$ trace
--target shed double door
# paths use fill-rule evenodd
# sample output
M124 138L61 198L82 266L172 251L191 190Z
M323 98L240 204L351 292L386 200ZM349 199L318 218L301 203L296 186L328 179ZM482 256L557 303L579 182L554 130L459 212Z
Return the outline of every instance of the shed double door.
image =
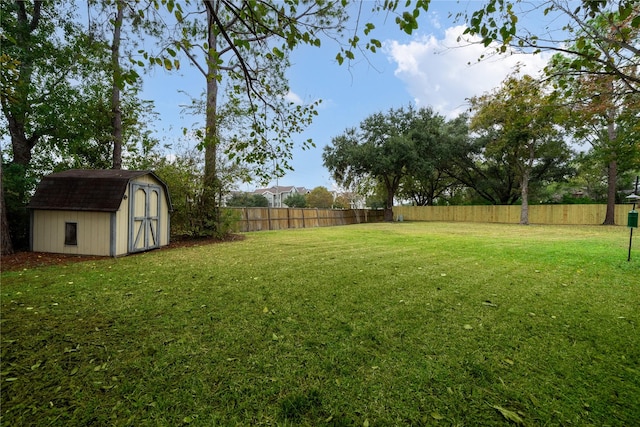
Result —
M129 245L128 249L130 253L144 251L160 247L160 235L159 235L161 216L161 211L160 206L162 191L160 186L149 184L132 183L130 190L130 212L129 235Z

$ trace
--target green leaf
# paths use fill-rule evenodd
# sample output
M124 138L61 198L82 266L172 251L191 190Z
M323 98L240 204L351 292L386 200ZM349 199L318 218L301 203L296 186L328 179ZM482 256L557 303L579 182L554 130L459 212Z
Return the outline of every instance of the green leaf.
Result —
M624 20L628 18L631 14L633 10L632 6L629 4L625 5L621 4L619 6L619 14L620 14L619 18L620 20Z
M277 47L274 47L272 50L272 51L276 56L277 57L281 59L284 58L284 52Z
M365 29L363 31L364 34L367 35L375 28L374 24L370 23L368 23L365 25Z
M516 412L503 408L497 405L493 405L492 407L500 412L503 417L507 420L515 423L519 425L523 425L524 421Z

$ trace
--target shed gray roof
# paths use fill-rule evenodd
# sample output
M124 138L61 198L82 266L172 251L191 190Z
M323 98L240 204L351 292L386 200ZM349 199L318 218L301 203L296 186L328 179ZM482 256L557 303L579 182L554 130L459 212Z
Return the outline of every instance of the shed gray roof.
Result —
M166 185L152 171L106 170L86 170L72 169L43 177L27 208L46 210L73 210L114 212L118 210L130 180L149 174L153 176L161 185L164 189L170 211L171 205Z

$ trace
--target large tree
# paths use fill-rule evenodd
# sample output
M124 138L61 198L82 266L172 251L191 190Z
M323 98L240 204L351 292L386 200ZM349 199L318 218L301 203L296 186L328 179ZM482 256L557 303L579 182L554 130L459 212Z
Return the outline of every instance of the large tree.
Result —
M306 202L306 207L313 208L320 208L327 209L332 207L334 199L333 195L329 191L326 187L322 186L318 186L313 189L305 196Z
M420 206L433 205L436 201L448 199L461 184L456 178L457 172L457 164L460 157L466 157L466 153L461 152L468 138L468 118L464 115L447 122L441 117L423 122L423 129L416 129L416 137L425 139L424 144L420 144L419 160L413 173L404 178L399 189L399 196L413 201L414 204Z
M72 138L87 131L70 118L68 105L76 105L82 98L82 94L75 83L82 80L88 69L92 69L92 63L84 59L93 52L94 45L87 35L72 21L73 5L69 3L59 3L36 1L2 1L0 5L2 60L0 101L11 144L11 156L9 164L14 172L26 176L32 157L34 147L46 140ZM25 200L27 188L14 188L20 200ZM0 197L4 197L8 187L5 180L3 187L4 192ZM10 242L11 238L3 235L2 242ZM1 252L6 253L12 249L6 245ZM22 215L15 214L11 219L19 220ZM3 179L7 169L3 167ZM25 179L18 179L14 182L21 182Z
M137 69L145 65L137 59L137 52L143 43L161 35L166 28L163 24L152 0L88 0L87 30L91 36L102 44L104 51L104 70L109 79L110 91L109 97L110 111L106 116L110 119L110 130L107 144L111 157L110 168L119 169L123 167L123 155L126 156L127 132L126 101L122 96L131 96L140 86L140 77Z
M520 189L521 211L520 224L528 224L529 187L533 174L534 168L546 159L554 159L558 162L568 159L569 147L565 142L560 128L556 123L560 122L565 114L564 109L559 106L552 95L545 93L545 88L533 78L526 75L522 77L511 76L506 79L500 88L489 94L473 98L471 102L474 113L471 123L471 129L483 137L491 137L491 142L486 145L486 155L491 156L497 155L517 171L517 178Z
M598 160L602 169L606 171L607 193L607 207L603 225L615 225L615 205L617 201L618 179L626 172L636 169L640 158L640 150L637 142L640 134L640 129L637 118L640 111L640 96L631 96L617 97L612 86L617 84L611 76L584 76L572 84L574 91L570 99L571 109L571 123L576 139L582 142L587 141L590 145L590 158Z
M303 208L307 207L307 201L304 195L299 193L294 193L285 198L283 202L285 205L291 208Z
M324 148L323 159L325 165L339 185L349 186L357 180L370 177L382 184L386 192L386 202L385 219L389 221L393 219L392 207L401 182L404 178L425 170L424 163L434 161L429 156L430 147L435 146L440 136L440 126L444 119L429 109L417 109L409 108L390 109L387 113L376 113L363 120L359 129L348 129L343 134L333 138L332 143Z
M86 49L80 30L72 21L72 13L66 4L56 7L50 2L32 1L0 2L0 18L2 22L2 56L16 65L14 69L2 67L2 112L8 126L14 163L27 167L31 159L33 148L44 138L67 129L64 112L60 107L79 96L69 82L70 77L78 77L79 68L76 63L80 58L79 52ZM57 33L57 28L63 29Z
M483 135L477 135L462 141L456 148L456 153L453 159L454 167L450 170L453 177L464 186L473 190L483 201L496 205L506 205L516 203L520 197L517 168L508 161L507 146L497 147L491 145L497 138L496 131L487 130Z
M571 124L578 142L587 141L591 144L592 157L600 160L607 175L607 207L604 221L604 225L613 225L615 221L615 207L617 191L618 176L633 167L634 162L640 155L637 148L637 136L640 131L636 120L640 110L640 91L634 90L633 80L629 81L629 76L639 77L638 60L640 53L636 53L634 62L620 56L620 51L627 42L638 39L640 29L634 19L640 12L640 3L633 8L635 16L627 15L624 7L618 11L594 16L577 34L584 36L579 45L570 46L569 51L578 52L583 56L599 54L602 58L608 58L607 62L593 61L576 70L576 54L555 54L545 72L552 78L557 90L565 99L566 104L571 106ZM625 72L624 77L610 72L610 63L622 61L626 62L619 67ZM595 38L587 38L594 30L607 38L608 42L604 43Z

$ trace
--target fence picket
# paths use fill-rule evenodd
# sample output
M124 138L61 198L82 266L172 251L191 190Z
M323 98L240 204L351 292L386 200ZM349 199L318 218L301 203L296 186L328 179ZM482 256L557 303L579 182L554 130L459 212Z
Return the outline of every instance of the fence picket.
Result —
M401 215L405 221L440 221L463 222L510 223L519 223L520 217L520 205L489 205L487 206L397 206L393 208L394 219ZM599 225L604 221L606 210L606 205L600 204L576 204L572 205L529 205L529 222L533 224L566 225ZM615 225L626 225L627 219L627 214L630 209L630 205L615 205Z
M369 222L380 222L384 220L384 210L349 209L345 210L327 209L274 208L224 208L238 213L239 218L238 225L238 231L245 232L267 230L275 230L291 228L305 228L344 225Z

